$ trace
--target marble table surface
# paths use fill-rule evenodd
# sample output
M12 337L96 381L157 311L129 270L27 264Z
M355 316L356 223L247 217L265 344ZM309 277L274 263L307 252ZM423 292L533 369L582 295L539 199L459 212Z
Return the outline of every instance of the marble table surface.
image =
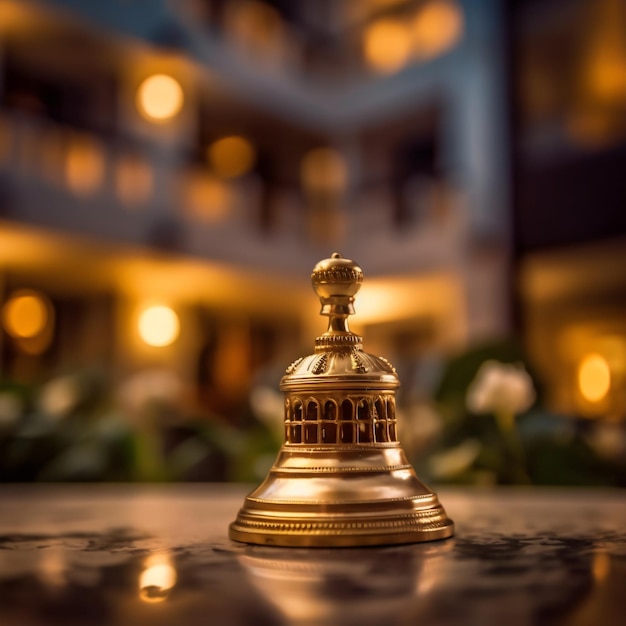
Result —
M247 490L239 485L105 486L0 486L0 622L3 626L56 625L236 625L324 624L345 626L443 624L455 626L552 624L600 626L626 624L626 493L621 491L593 491L547 489L439 490L439 496L458 528L454 539L416 545L361 549L294 549L246 546L228 541L227 530Z

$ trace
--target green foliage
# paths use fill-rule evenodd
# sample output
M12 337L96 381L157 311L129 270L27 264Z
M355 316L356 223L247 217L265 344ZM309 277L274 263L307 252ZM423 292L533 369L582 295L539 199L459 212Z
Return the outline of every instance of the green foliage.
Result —
M29 387L6 382L0 385L0 482L48 481L220 481L229 480L258 481L271 463L280 444L272 433L248 411L234 421L246 426L235 427L216 415L189 415L177 403L151 399L132 411L120 405L115 391L102 372L94 370L56 379L39 387Z
M439 386L434 395L437 411L442 420L442 430L439 438L417 466L424 477L435 482L459 484L513 484L626 486L626 457L618 453L605 452L595 444L594 432L604 425L573 417L555 415L541 409L541 384L528 367L522 350L514 341L503 341L473 349L450 360L446 367ZM514 419L510 431L499 426L495 415L475 414L468 409L466 400L468 389L482 364L489 360L524 364L532 377L538 400L530 410ZM466 465L459 469L451 462L452 471L446 475L434 475L432 460L454 454L467 441L478 442L480 451ZM623 423L615 427L615 437L621 437L626 447L626 429Z

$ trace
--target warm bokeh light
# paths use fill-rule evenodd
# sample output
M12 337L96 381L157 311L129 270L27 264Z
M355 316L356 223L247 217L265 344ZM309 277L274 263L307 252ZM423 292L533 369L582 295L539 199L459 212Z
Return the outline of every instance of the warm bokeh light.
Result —
M220 335L217 340L216 361L220 366L215 373L215 381L221 392L236 398L248 388L250 383L248 363L249 355L249 330L246 325L233 320L222 328Z
M564 119L564 129L571 140L575 143L588 148L597 148L614 140L616 131L614 119L601 109L591 107L579 111L575 110Z
M93 193L102 185L105 171L105 158L101 145L93 138L85 135L74 137L68 145L65 160L65 178L69 189L78 195L89 195Z
M592 573L595 584L600 584L604 583L610 574L611 570L611 558L608 552L603 549L598 549L593 553L592 568Z
M582 87L581 94L585 100L597 106L618 107L626 101L626 34L624 30L624 21L626 17L626 8L621 0L595 0L590 11L586 34L587 44L582 63Z
M152 169L148 163L138 157L132 156L122 157L116 164L115 173L115 184L117 193L122 203L130 207L137 207L146 203L149 199L152 193L154 180Z
M331 148L318 148L308 152L304 157L301 164L301 177L303 186L311 193L331 193L336 194L345 190L348 180L348 169L344 158L338 151Z
M383 73L393 73L401 69L409 60L412 46L410 29L403 21L392 19L382 19L368 26L364 34L364 53L366 61L376 71Z
M177 579L177 574L171 560L167 554L156 554L149 557L146 561L145 567L141 573L139 579L139 584L140 598L146 602L159 602L165 600L170 590L175 586Z
M610 368L605 358L597 353L593 353L586 356L580 364L578 371L578 382L580 391L585 400L595 403L604 399L610 390L611 380Z
M416 57L424 59L435 57L452 48L460 40L463 30L463 15L457 3L450 0L431 0L421 7L414 18L412 30L413 38L413 50Z
M209 162L216 173L221 176L227 178L235 178L243 175L250 171L254 164L256 156L255 150L253 146L248 140L243 137L237 136L231 136L217 140L209 146L208 153Z
M43 333L50 321L49 305L44 296L34 291L21 291L12 296L3 307L3 324L6 331L14 337L22 339L35 337Z
M182 88L179 82L169 75L163 74L155 74L145 79L139 87L137 94L137 105L140 112L145 118L151 121L166 121L172 119L181 111L184 101L184 96Z
M590 65L588 72L588 90L596 102L609 105L626 101L626 61L621 50L613 50L609 48L598 52Z
M53 544L48 546L43 546L39 553L39 558L36 573L37 577L46 585L50 587L57 588L64 587L67 583L67 572L68 568L67 557L64 548Z
M149 307L143 310L139 317L138 325L139 333L144 342L149 345L155 347L163 347L172 344L178 337L180 329L180 325L178 316L171 308L161 305Z
M237 2L226 3L224 13L226 30L231 38L237 43L239 47L250 54L259 55L265 60L273 60L280 63L285 58L288 46L286 29L280 13L273 7L266 3L253 0L241 0Z
M224 218L228 213L231 202L231 195L228 185L216 177L205 173L195 173L186 180L183 192L186 211L191 215L207 222L216 222Z
M623 132L623 107L626 102L626 35L623 26L626 15L626 7L621 0L599 0L590 4L584 36L581 40L581 49L576 57L577 68L571 79L575 84L564 117L564 129L574 143L595 150L611 144L619 140Z

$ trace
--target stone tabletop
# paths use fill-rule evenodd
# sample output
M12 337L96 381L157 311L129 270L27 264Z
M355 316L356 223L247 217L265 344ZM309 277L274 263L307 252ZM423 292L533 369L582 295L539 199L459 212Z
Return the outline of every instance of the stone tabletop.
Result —
M417 545L361 549L294 549L244 546L227 540L227 525L234 517L247 489L233 485L157 486L28 486L0 486L0 623L4 626L55 625L239 625L322 624L347 626L440 624L453 625L621 625L626 623L626 493L619 491L599 491L516 489L487 491L439 490L441 500L456 523L457 534L453 539Z

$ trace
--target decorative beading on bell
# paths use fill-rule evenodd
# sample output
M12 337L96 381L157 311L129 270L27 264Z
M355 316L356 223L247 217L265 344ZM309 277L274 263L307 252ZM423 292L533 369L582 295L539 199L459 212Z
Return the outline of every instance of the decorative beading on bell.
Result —
M420 542L450 537L454 531L453 522L448 518L435 493L419 480L397 439L395 395L399 382L395 369L387 360L364 352L361 337L349 331L348 316L354 313L354 298L362 283L363 275L360 266L336 253L315 265L311 278L322 305L321 314L330 317L327 331L316 339L314 354L298 359L288 369L279 386L285 394L285 441L265 481L247 497L229 531L230 538L237 541L266 545L324 547L380 545Z

